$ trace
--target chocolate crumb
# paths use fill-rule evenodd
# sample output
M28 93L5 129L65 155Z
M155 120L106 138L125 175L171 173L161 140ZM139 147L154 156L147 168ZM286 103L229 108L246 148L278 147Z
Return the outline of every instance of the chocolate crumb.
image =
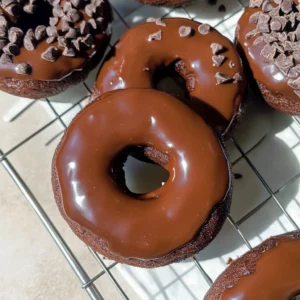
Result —
M146 67L147 68L143 68L143 71L147 71L147 73L150 69Z
M181 37L187 37L191 36L192 32L192 28L188 26L180 26L179 31L180 38Z
M235 65L233 61L230 60L228 64L231 69L234 68Z
M65 56L70 57L75 57L76 55L76 54L73 48L70 48L66 47L63 52L62 54Z
M12 59L7 54L3 53L0 58L0 63L3 64L10 64L12 63Z
M228 265L230 265L233 261L234 260L230 257L229 257L226 263Z
M213 55L212 58L213 62L213 66L216 67L217 67L221 66L225 59L225 56L221 55Z
M32 72L32 68L30 64L26 63L21 63L17 65L15 70L16 70L17 75L18 74L25 75L30 75Z
M221 12L226 12L226 8L224 4L222 4L218 7L218 11Z
M155 23L157 24L155 25L166 27L166 25L165 20L164 22L161 18L157 18L159 19L156 19Z
M55 62L58 56L58 49L53 46L50 46L46 51L41 54L42 59L43 59L50 62Z
M162 38L162 31L160 30L154 33L149 35L148 40L148 41L152 41L155 40L160 41Z
M212 43L210 46L210 47L212 50L212 52L214 55L219 53L219 52L223 50L224 47L218 43Z
M209 24L201 24L198 28L198 30L200 34L205 35L209 33L210 32L210 28L211 28Z
M238 71L233 77L233 81L234 79L233 83L239 83L237 82L242 81L242 77L240 73Z
M234 173L234 179L239 179L243 178L242 174L238 173Z
M147 18L146 22L149 23L156 22L156 19L152 17L148 17L150 18Z
M227 82L231 81L231 78L225 74L220 72L217 72L215 75L216 80L216 84L218 85L223 84Z
M5 54L15 56L19 54L20 52L20 47L19 49L18 45L11 43L9 43L2 49Z

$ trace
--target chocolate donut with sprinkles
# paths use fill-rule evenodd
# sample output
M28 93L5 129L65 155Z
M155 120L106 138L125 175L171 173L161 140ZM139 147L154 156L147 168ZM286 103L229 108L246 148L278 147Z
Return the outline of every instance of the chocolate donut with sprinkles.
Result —
M111 259L134 266L150 268L162 266L185 259L195 254L211 242L222 226L229 212L232 188L232 177L230 167L224 151L222 140L202 119L179 100L163 92L147 89L127 89L107 93L84 108L75 118L67 129L55 153L52 168L52 185L57 204L62 215L76 235L96 251ZM133 147L144 147L146 157L165 168L169 173L169 179L157 189L143 194L134 194L125 185L123 165L127 158L126 153Z
M51 1L39 0L24 0L20 1L10 0L1 0L0 6L0 89L14 95L34 99L38 99L56 95L71 86L84 80L90 71L100 60L110 40L111 7L106 0L91 0L86 1L80 0L55 0Z
M300 264L300 231L294 231L277 236L272 237L262 243L233 262L224 273L218 277L204 299L205 300L271 300L296 300L300 294L300 278L299 274Z
M293 115L300 115L300 7L298 1L286 0L266 1L268 0L250 0L250 7L246 9L238 23L236 34L238 45L241 55L247 62L250 74L257 83L260 90L264 98L269 105L278 110Z
M187 91L184 100L186 104L222 133L226 133L233 121L240 114L245 85L241 61L234 46L229 40L207 24L202 24L188 19L176 18L159 19L149 18L146 23L133 27L124 34L112 50L103 66L99 72L94 90L96 96L112 90L131 88L156 88L157 82L162 71L171 68L184 79Z

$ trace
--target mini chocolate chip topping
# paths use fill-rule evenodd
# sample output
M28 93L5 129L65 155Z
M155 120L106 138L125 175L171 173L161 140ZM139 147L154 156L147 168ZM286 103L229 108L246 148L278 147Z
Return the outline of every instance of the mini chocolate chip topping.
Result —
M20 45L22 42L23 36L23 32L20 28L16 27L11 27L8 32L8 38L10 42L15 44Z
M229 61L229 63L228 64L231 69L235 66L234 62L233 61Z
M212 50L212 53L215 55L222 51L224 48L223 46L217 43L212 43L210 46Z
M226 56L220 55L213 55L212 58L213 62L213 66L216 67L218 67L222 65L226 58L224 57Z
M43 59L50 62L55 62L58 56L58 49L53 46L50 46L46 51L41 54L42 59Z
M166 27L166 24L161 18L157 18L159 19L155 19L157 20L155 21L156 25Z
M201 24L198 28L199 33L203 35L205 35L209 33L210 31L210 25L208 24Z
M155 40L160 41L162 38L162 31L160 30L154 33L149 35L148 40L148 41L152 41Z
M32 71L32 68L30 64L26 63L21 63L16 66L16 72L17 74L26 75L30 75Z
M12 60L9 55L8 55L4 53L3 53L0 58L0 63L3 64L11 64L12 62Z
M5 54L15 56L19 54L20 50L18 46L18 45L11 43L9 43L2 49Z
M293 79L288 80L288 86L294 89L299 89L298 82L300 67L296 64L300 62L300 6L291 0L274 0L272 4L267 0L250 0L250 7L262 9L254 13L249 17L249 23L256 24L256 28L245 35L246 39L250 39L255 38L252 44L255 46L261 45L262 49L260 53L260 56L263 62L272 63L286 76ZM299 95L300 93L295 93Z
M226 83L232 80L231 79L231 78L225 74L220 72L218 72L215 74L216 82L217 85Z
M184 26L180 26L179 31L180 38L181 37L187 37L191 36L192 32L192 28L190 27Z
M148 17L150 18L147 18L146 22L149 23L157 22L156 21L156 19L152 17Z

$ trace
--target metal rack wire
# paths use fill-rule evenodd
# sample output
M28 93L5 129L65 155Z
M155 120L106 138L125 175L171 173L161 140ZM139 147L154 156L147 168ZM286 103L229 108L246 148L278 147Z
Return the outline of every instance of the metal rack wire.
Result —
M86 96L79 100L61 114L58 113L49 99L46 99L46 103L55 115L55 118L28 136L4 153L0 149L0 162L9 175L28 201L62 253L72 269L80 280L82 287L87 293L91 299L103 299L101 293L94 284L96 280L106 274L113 284L123 299L129 299L121 285L113 275L111 271L117 264L116 262L107 267L102 258L95 252L89 248L90 252L102 269L96 276L90 278L86 271L77 259L70 248L43 209L39 202L9 160L9 156L16 151L26 143L42 132L56 121L60 122L62 126L66 128L66 125L62 118L76 106L82 109L82 103L90 96L91 92L86 83L83 84L87 92ZM299 227L278 199L276 195L300 177L300 173L295 176L274 192L272 190L258 170L236 140L232 136L231 141L253 171L268 193L269 197L237 222L230 216L228 218L229 223L231 224L247 247L251 249L250 242L239 228L245 221L262 208L268 201L274 201L283 214L284 214L295 229L299 229ZM197 258L193 256L193 262L210 287L213 281L201 265ZM115 12L127 28L130 27L119 13L117 9L113 7ZM238 10L224 19L215 26L217 26L239 12ZM293 120L300 126L300 122L296 116ZM244 3L239 0L235 0L243 7L245 7ZM190 17L188 11L183 8Z

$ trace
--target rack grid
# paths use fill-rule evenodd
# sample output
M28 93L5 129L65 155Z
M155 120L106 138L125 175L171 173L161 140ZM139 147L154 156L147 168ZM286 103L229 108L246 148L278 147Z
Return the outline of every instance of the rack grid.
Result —
M111 271L114 268L119 264L115 262L108 266L105 263L102 257L101 257L89 247L90 252L102 269L97 275L91 278L76 257L40 204L38 200L26 184L10 161L8 157L33 138L38 135L58 120L65 129L67 126L63 119L64 116L76 107L82 109L86 100L91 96L91 91L87 84L83 82L83 85L86 90L87 94L62 113L59 113L49 99L45 99L45 101L55 116L52 120L28 136L5 152L0 151L0 161L2 165L32 207L60 250L74 272L77 276L83 288L91 299L104 299L94 283L101 277L106 274L111 281L115 288L123 299L129 299L129 297ZM278 198L277 194L300 178L300 172L281 186L274 192L272 190L267 181L261 174L248 155L234 137L231 137L231 141L234 146L241 156L247 163L262 184L269 195L268 198L258 205L239 220L235 221L231 216L228 216L228 220L231 225L238 234L248 249L252 248L250 243L240 228L243 223L260 210L270 201L274 201L280 210L286 217L295 230L300 228ZM214 24L215 28L221 25L226 21L241 13L246 6L241 0L234 0L240 4L240 8ZM193 257L192 259L195 265L209 286L211 285L213 281L203 267L197 258ZM123 24L127 29L131 26L118 10L118 1L114 0L112 4L113 10L116 16ZM185 12L189 18L197 20L197 14L195 17L188 8L181 8L180 10ZM14 118L17 118L21 114L26 112L33 102L29 102ZM170 9L161 17L166 17L171 16L177 9ZM298 117L293 117L294 122L300 127L300 122ZM52 139L58 138L62 132L61 132Z

